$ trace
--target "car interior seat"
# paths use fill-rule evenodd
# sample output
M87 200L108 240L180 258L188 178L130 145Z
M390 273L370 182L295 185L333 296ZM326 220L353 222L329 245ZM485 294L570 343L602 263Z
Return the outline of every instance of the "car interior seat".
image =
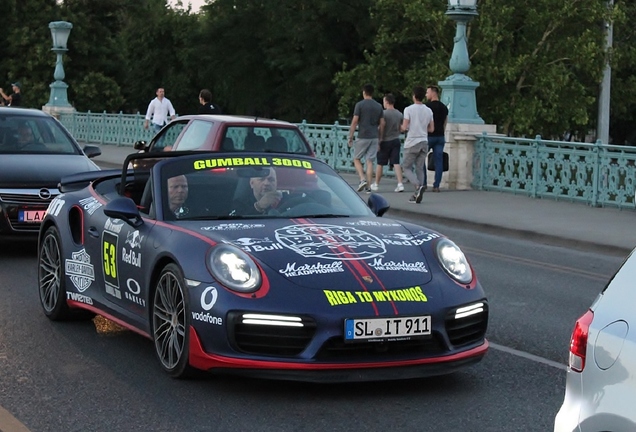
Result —
M263 151L265 146L265 140L263 136L257 135L252 132L247 134L244 143L244 147L245 151Z
M156 217L153 204L152 193L152 181L150 177L145 185L140 201L139 206L140 212L148 215L152 218Z
M288 152L288 148L286 139L281 136L272 136L267 139L265 147L265 151L280 152L284 152L282 153Z
M225 151L235 151L235 149L234 140L230 137L226 137L223 139L222 146L222 150Z

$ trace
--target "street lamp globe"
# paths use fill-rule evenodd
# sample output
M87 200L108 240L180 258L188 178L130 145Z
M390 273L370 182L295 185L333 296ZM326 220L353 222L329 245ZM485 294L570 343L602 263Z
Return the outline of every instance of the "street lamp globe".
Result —
M53 48L62 49L67 50L67 45L68 40L72 27L73 27L71 23L62 21L57 21L55 22L50 22L49 25L53 41Z
M448 0L448 8L451 9L468 9L475 10L476 12L476 8L477 0Z

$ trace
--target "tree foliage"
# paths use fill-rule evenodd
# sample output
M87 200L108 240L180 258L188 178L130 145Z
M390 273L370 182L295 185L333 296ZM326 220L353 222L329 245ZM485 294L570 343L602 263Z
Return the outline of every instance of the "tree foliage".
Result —
M180 115L197 112L199 89L208 87L227 113L272 117L292 121L331 122L341 116L350 117L362 85L369 82L375 85L378 99L383 92L396 93L399 109L409 104L412 86L438 83L453 73L449 68L456 24L445 15L448 0L210 0L198 14L182 7L170 7L166 0L4 0L5 43L0 46L0 86L19 79L23 84L24 101L35 108L47 102L55 62L48 23L64 19L74 24L64 62L70 100L78 110L144 112L157 87L163 87ZM480 116L506 134L560 138L566 131L582 137L596 127L599 86L606 58L612 64L611 134L615 143L636 142L636 77L636 32L629 18L636 15L636 3L618 0L610 10L605 0L479 0L479 15L468 26L468 46L471 58L470 77L480 83L476 99ZM614 23L614 45L610 53L605 51L604 22Z

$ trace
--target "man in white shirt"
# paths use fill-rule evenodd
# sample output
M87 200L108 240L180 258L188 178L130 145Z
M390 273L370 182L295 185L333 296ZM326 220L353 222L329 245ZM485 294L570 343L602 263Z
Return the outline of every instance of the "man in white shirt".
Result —
M403 174L415 187L415 192L408 202L420 204L426 185L425 161L428 149L428 133L434 131L434 118L432 110L423 103L427 91L422 86L416 86L413 90L412 100L413 104L405 108L403 122L401 128L402 133L408 130L404 145L404 151ZM414 166L415 172L412 171Z
M158 88L156 92L156 97L150 103L148 107L145 119L144 128L149 129L149 124L152 120L153 128L155 133L159 132L163 126L167 124L169 120L174 120L176 113L169 99L165 97L165 92L164 88Z

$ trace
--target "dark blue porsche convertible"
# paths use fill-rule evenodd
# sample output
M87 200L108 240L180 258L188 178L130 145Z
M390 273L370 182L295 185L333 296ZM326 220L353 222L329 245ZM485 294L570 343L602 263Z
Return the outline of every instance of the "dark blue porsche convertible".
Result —
M198 370L293 380L331 382L398 379L445 374L480 361L487 351L488 300L462 250L445 236L424 227L380 217L389 209L384 197L371 193L367 203L329 166L311 157L271 153L204 153L168 152L160 154L130 154L121 170L80 174L65 178L60 185L62 193L52 201L41 226L39 241L39 295L45 315L55 321L99 314L154 341L155 352L163 369L173 377L185 377Z

